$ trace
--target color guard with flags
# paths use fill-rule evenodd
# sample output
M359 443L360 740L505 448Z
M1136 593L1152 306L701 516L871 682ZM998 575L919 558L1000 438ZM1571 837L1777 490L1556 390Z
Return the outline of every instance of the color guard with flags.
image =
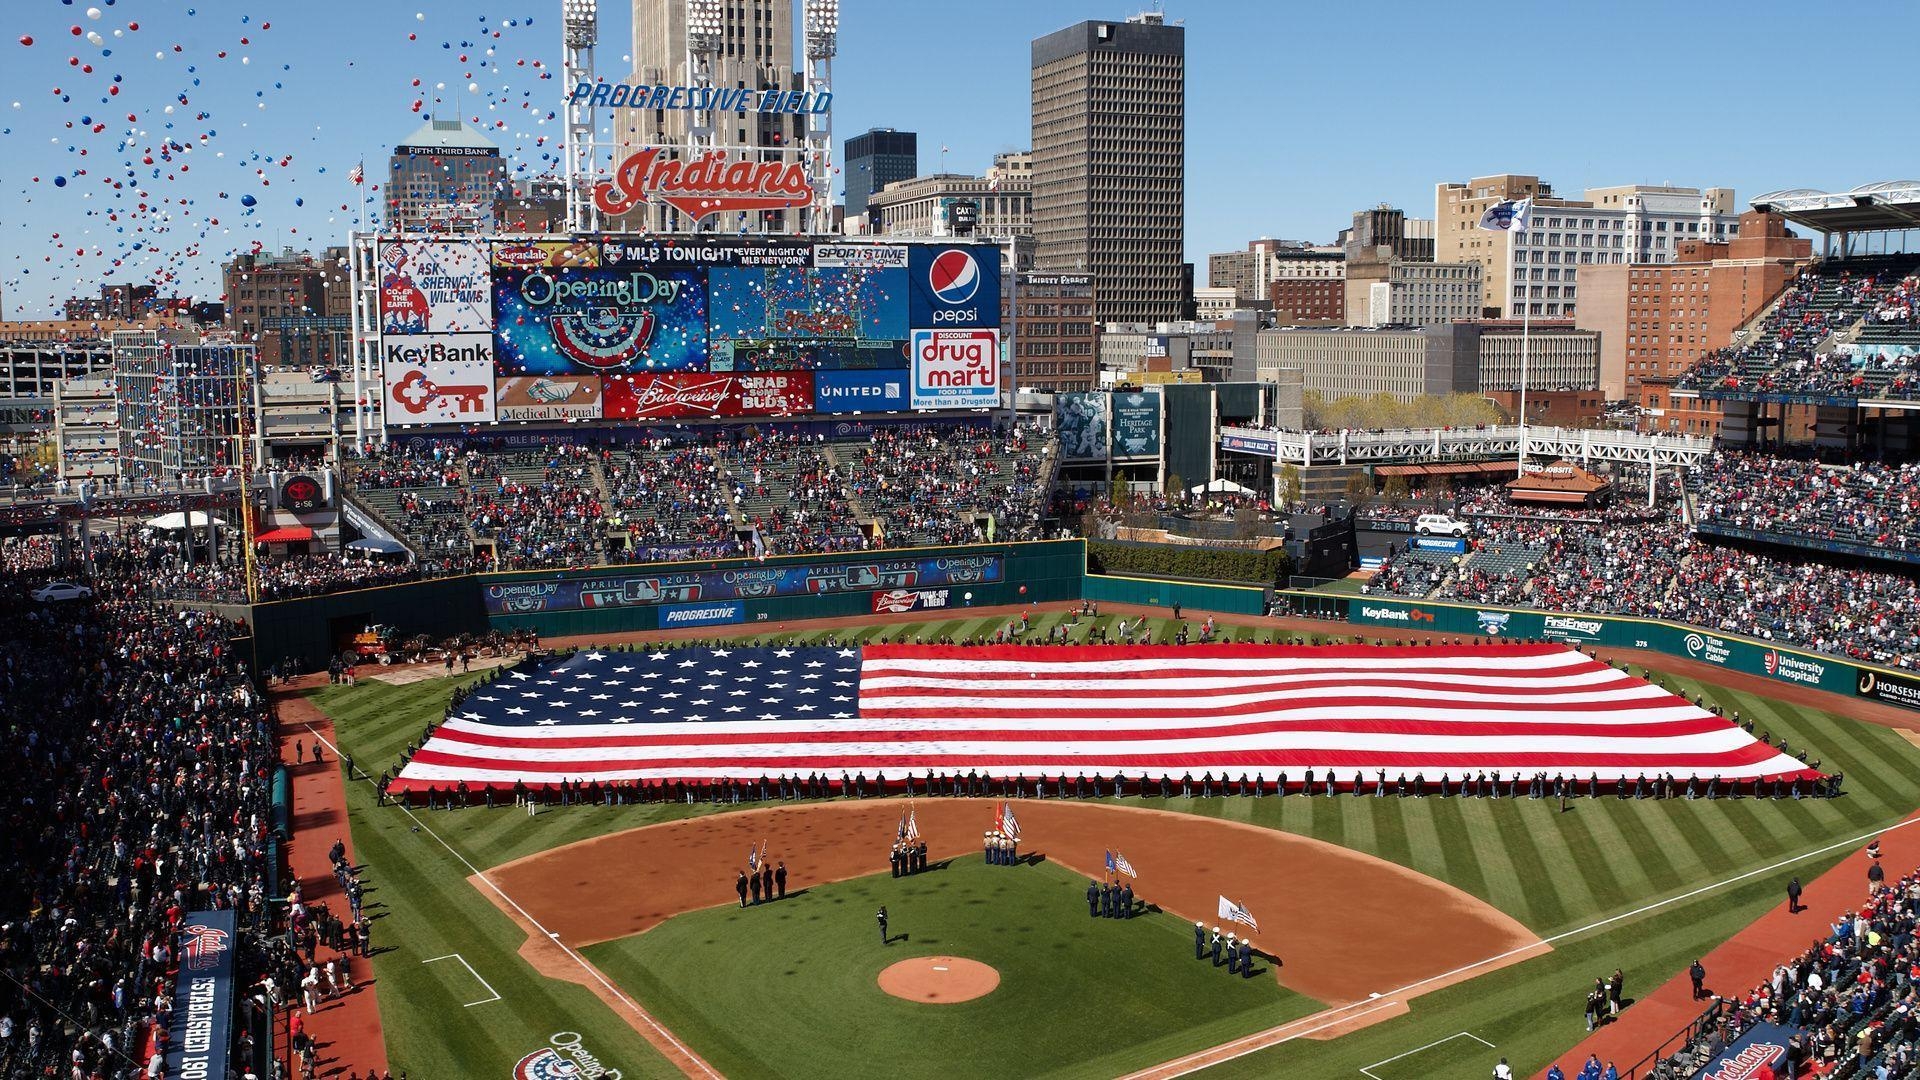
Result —
M1000 830L1013 840L1017 841L1021 839L1021 831L1011 806L1004 801L1000 808L999 816Z
M1483 212L1478 228L1487 231L1521 233L1528 227L1533 202L1530 198L1520 200L1504 200L1491 205Z
M1218 917L1224 920L1245 925L1258 933L1259 929L1257 922L1248 910L1243 906L1232 901L1223 895L1219 896Z

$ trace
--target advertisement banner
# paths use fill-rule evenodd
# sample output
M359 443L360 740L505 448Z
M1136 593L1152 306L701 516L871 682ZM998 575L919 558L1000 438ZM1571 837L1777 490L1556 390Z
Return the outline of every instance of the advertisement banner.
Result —
M603 415L610 419L672 419L753 416L789 416L813 411L813 372L788 371L741 374L677 372L643 373L606 376L603 381Z
M809 240L773 237L655 236L606 237L602 244L601 266L651 268L661 266L677 268L731 266L754 267L807 267L815 264L816 251L829 249L828 244L817 247Z
M496 241L490 247L491 265L497 268L592 268L600 265L600 246L589 240L528 240L521 241Z
M1782 1063L1787 1054L1789 1044L1794 1037L1804 1034L1802 1029L1762 1022L1756 1024L1743 1033L1693 1075L1694 1080L1752 1080L1775 1075L1774 1067Z
M900 369L877 371L820 371L814 374L815 394L815 412L827 413L905 411L908 407L907 372Z
M380 332L384 335L485 332L494 327L486 244L476 241L387 240L378 244Z
M1116 457L1158 457L1161 449L1161 396L1157 393L1117 393L1112 396L1111 408L1112 454Z
M707 603L666 606L660 609L660 625L662 629L680 626L697 626L739 623L745 621L745 604L738 600Z
M233 1010L234 951L237 946L235 916L231 909L188 913L182 922L177 945L178 970L164 1064L168 1080L200 1080L227 1076L231 1022Z
M568 579L492 583L485 588L485 605L489 614L514 614L663 605L709 608L728 601L787 596L895 590L936 590L941 587L991 583L1003 580L1004 564L1000 555L969 555L775 567L744 567L706 571L628 571Z
M518 377L497 380L495 386L495 404L497 419L505 421L570 421L602 418L601 379L596 375Z
M1001 363L998 328L958 330L914 329L911 340L912 372L910 407L917 410L994 407L999 401Z
M1885 703L1916 709L1920 709L1920 682L1912 678L1887 672L1860 670L1857 675L1854 692L1861 697Z
M1108 444L1108 425L1106 411L1109 395L1095 392L1080 393L1059 393L1055 395L1055 427L1060 443L1062 461L1105 460Z
M717 267L709 270L711 371L729 371L904 367L906 360L903 344L907 338L906 271L894 267L853 265L805 268Z
M459 334L383 335L380 343L386 392L386 418L389 424L405 425L491 422L496 418L494 403L494 338L488 333L463 333Z
M1278 437L1261 437L1256 435L1222 434L1220 448L1224 450L1254 453L1269 457L1278 455Z
M703 370L707 365L707 292L703 272L691 269L606 269L538 267L494 270L492 288L500 376L654 370L659 371Z
M932 590L889 590L872 594L872 611L877 614L905 613L918 610L943 609L949 606L949 589Z
M953 246L914 245L910 251L909 268L908 317L913 327L946 328L998 328L1001 324L1001 264L999 248L989 245Z
M1409 542L1412 550L1429 551L1457 554L1464 554L1467 548L1465 539L1457 537L1415 536Z

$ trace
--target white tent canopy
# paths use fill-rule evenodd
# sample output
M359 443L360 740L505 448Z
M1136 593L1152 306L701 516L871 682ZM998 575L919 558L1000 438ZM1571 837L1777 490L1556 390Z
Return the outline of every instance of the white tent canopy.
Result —
M1230 480L1222 479L1215 479L1206 484L1194 486L1189 490L1191 494L1216 493L1226 493L1250 496L1256 494L1253 490Z
M148 527L163 530L176 531L190 526L195 529L204 528L211 517L205 511L193 511L185 513L176 511L157 516L144 522ZM226 523L215 516L211 520L214 525L225 527Z

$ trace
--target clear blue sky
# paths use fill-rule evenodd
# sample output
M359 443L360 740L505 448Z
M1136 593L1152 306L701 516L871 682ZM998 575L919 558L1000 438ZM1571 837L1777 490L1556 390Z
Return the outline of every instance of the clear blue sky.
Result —
M1188 257L1195 258L1262 236L1330 240L1355 210L1383 201L1429 217L1434 183L1505 171L1538 173L1562 191L1629 182L1734 186L1743 200L1768 189L1805 186L1839 190L1870 181L1920 176L1920 144L1887 74L1908 68L1920 7L1894 4L1843 19L1804 4L1617 3L1598 8L1519 4L1485 9L1385 0L1366 6L1189 0L1166 7L1188 27ZM420 123L436 94L492 131L528 176L555 167L560 79L541 80L559 61L557 0L3 0L0 45L0 275L8 317L45 315L70 293L93 293L103 281L150 281L207 299L219 294L217 264L235 249L322 246L351 230L359 199L346 174L364 157L371 181L384 181L386 150ZM879 125L919 131L922 171L938 169L943 142L950 170L981 171L995 152L1028 146L1029 39L1085 18L1124 18L1134 6L1088 0L975 0L970 4L845 0L834 117L839 138ZM617 0L604 0L600 72L613 77L629 71L630 20ZM1828 65L1808 41L1845 41Z

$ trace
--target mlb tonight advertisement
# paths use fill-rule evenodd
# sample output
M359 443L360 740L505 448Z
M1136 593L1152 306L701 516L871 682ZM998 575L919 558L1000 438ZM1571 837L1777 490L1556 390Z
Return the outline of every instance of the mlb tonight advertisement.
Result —
M629 571L572 579L493 583L485 588L485 606L489 615L500 615L670 605L719 605L733 601L789 596L910 590L1000 582L1004 576L1003 558L998 555L968 555L836 564L771 567L741 567L723 570L668 572Z
M379 321L389 423L401 426L602 419L713 418L995 407L1001 401L1000 250L990 245L832 243L793 238L603 236L482 240L387 240L379 245ZM455 369L432 366L456 356L464 362Z

